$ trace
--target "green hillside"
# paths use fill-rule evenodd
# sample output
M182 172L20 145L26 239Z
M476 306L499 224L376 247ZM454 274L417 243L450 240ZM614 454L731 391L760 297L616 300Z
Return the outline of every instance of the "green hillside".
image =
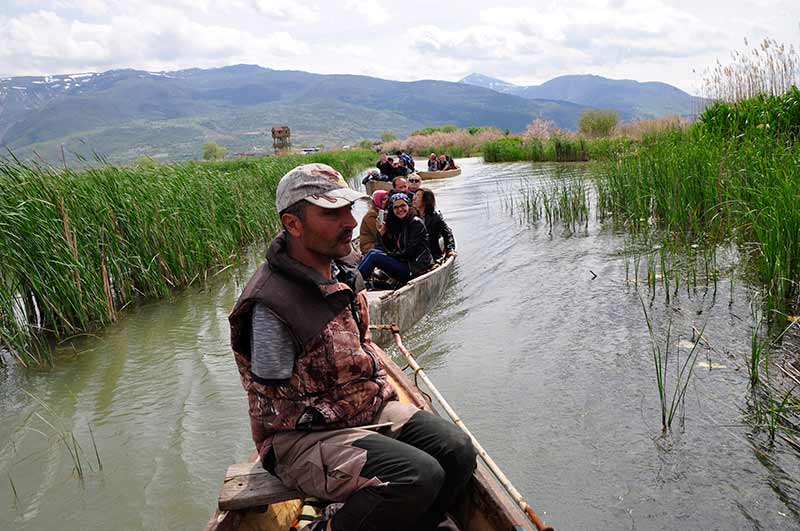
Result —
M312 74L304 72L271 70L249 64L208 70L193 69L166 73L121 70L90 74L0 79L0 146L11 150L18 156L60 160L62 144L65 151L91 158L95 152L114 162L128 162L142 155L174 160L198 157L203 143L214 140L230 152L269 152L271 145L270 128L275 125L290 125L294 146L310 145L339 146L377 137L387 129L401 136L424 126L451 124L461 126L490 125L519 132L537 116L542 116L565 128L575 128L582 106L573 103L526 99L464 84L438 81L398 82L361 76Z

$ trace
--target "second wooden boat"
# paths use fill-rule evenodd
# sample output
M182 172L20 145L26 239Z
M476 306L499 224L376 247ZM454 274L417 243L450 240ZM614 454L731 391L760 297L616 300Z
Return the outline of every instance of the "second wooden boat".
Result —
M441 179L453 177L457 176L461 174L461 168L455 168L457 169L438 171L417 171L416 173L420 176L422 180L428 180Z
M377 190L384 190L391 191L393 187L391 182L380 181L370 180L365 185L367 194L371 195Z
M412 279L397 290L375 291L368 291L370 323L375 324L397 324L401 330L408 330L437 304L445 291L455 259L454 257L449 257L434 269ZM373 339L377 344L384 346L391 342L391 333L376 329L373 333Z

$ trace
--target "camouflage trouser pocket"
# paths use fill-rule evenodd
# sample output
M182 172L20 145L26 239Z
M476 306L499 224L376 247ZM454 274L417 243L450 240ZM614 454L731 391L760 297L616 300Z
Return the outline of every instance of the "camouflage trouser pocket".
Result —
M343 501L359 489L380 484L376 478L364 478L360 475L367 459L367 450L344 443L336 442L335 437L330 440L319 441L301 454L291 463L281 463L280 457L276 469L277 476L288 486L297 489L306 494L333 501Z

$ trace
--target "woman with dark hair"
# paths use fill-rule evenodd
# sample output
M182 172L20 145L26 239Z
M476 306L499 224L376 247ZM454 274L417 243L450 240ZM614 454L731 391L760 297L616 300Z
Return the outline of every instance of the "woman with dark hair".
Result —
M405 281L428 270L433 264L433 259L428 246L428 238L424 222L418 217L411 214L410 200L405 193L394 193L389 200L389 209L386 222L378 224L379 237L374 248L363 257L358 269L365 280L370 280L373 272L376 267L397 280Z
M435 195L430 189L425 188L421 188L415 193L413 204L419 216L423 220L428 236L428 243L429 249L434 260L440 260L443 255L450 256L455 254L455 243L452 231L444 220L440 212L435 210L436 206ZM439 241L441 236L444 244L444 253Z

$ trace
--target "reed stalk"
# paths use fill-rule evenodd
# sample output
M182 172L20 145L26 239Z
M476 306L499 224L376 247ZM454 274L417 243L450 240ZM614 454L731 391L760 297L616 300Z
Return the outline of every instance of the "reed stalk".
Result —
M15 508L19 508L20 504L20 501L18 493L10 473L7 476L9 480L14 499L14 504Z
M663 347L656 337L652 321L648 314L644 300L640 295L639 299L642 307L651 341L651 349L656 376L657 389L659 397L662 428L662 433L670 430L676 413L684 401L689 382L690 382L699 352L698 348L705 326L699 332L699 336L693 343L692 348L681 364L679 356L675 363L677 370L674 384L669 386L668 378L670 363L672 320L668 320L666 335ZM671 387L671 396L667 389Z
M93 448L98 466L98 470L101 471L103 470L103 466L99 456L99 453L93 431L90 423L87 423Z

